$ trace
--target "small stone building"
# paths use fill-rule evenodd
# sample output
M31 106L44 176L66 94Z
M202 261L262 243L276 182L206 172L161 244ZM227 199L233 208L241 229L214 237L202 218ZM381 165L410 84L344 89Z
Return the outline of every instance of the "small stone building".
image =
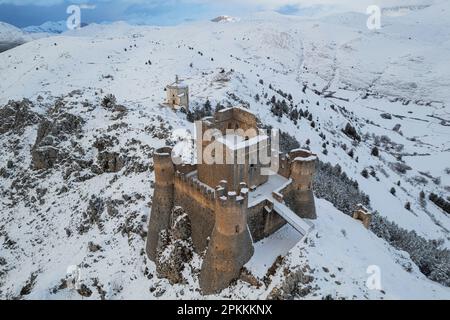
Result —
M197 141L197 149L204 150L214 144L222 145L223 155L235 158L238 151L245 155L244 161L235 164L207 163L200 163L193 165L175 165L171 156L172 150L169 146L156 150L154 156L155 184L151 216L149 222L146 251L149 258L155 262L161 231L170 229L170 213L175 206L181 207L187 212L191 225L193 246L195 251L200 254L206 251L201 269L199 281L203 294L215 293L225 288L235 279L239 277L242 267L252 258L254 251L252 244L270 235L287 223L303 234L308 233L314 225L305 219L316 219L316 214L312 186L312 180L317 159L316 155L307 150L297 149L280 156L278 170L270 175L262 173L265 168L260 162L249 161L255 152L267 147L268 136L258 130L256 115L241 107L234 107L219 111L212 117L204 118L198 136L203 137L209 128L221 135Z
M370 211L365 207L361 204L358 204L356 207L355 211L353 213L353 218L357 220L360 220L365 228L369 229L370 228L371 220L372 216Z
M187 110L189 109L189 87L185 84L176 76L175 82L171 84L166 86L166 103L170 106L175 109L184 108Z

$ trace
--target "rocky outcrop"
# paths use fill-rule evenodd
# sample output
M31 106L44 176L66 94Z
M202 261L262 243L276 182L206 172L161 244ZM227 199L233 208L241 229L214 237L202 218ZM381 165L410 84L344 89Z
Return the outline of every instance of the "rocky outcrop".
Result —
M110 149L117 145L119 142L115 136L105 135L106 136L97 137L93 145L98 151L97 159L97 163L92 166L91 170L96 174L109 173L113 173L118 172L124 167L125 163L125 158L119 152L110 151Z
M285 277L281 284L273 288L267 299L272 300L291 300L297 297L303 297L311 293L312 289L311 283L314 278L310 274L311 271L308 265L303 267L296 270L288 270L286 267L283 271Z
M32 159L34 170L48 169L53 167L57 163L66 158L65 153L59 146L61 142L69 140L71 135L75 135L81 132L83 121L80 117L67 113L61 113L53 120L45 119L40 122L35 143L32 149Z
M155 263L158 276L168 279L171 284L184 283L185 280L182 274L186 264L191 260L193 253L191 235L191 227L189 218L186 212L180 207L173 208L171 215L171 226L169 230L162 230L160 233Z
M123 168L124 164L124 160L119 153L115 152L112 152L104 151L99 153L97 159L97 163L102 173L103 172L111 173L120 171Z
M97 137L94 143L93 142L93 147L94 147L100 152L104 151L108 148L111 148L119 144L117 137L109 135L105 135L103 136Z
M102 227L103 229L103 225L101 220L101 216L104 212L105 206L104 200L95 196L92 196L89 202L88 206L86 210L83 214L83 219L82 223L78 226L78 233L83 234L89 231L93 225L97 225L101 231Z
M114 114L112 118L112 120L118 120L123 118L127 113L127 109L124 105L117 104L117 100L115 96L112 94L108 94L102 99L101 103L102 107L111 111L115 113Z
M84 122L82 118L68 113L61 113L55 117L51 120L45 120L41 122L39 126L36 140L35 145L50 144L52 139L56 142L66 141L72 135L79 133L81 130Z
M31 110L34 106L28 99L24 99L21 101L9 101L4 107L0 108L0 134L4 134L12 131L20 133L25 127L36 124L41 120L41 116L35 112Z
M35 170L48 169L53 167L58 160L59 153L59 149L52 146L42 146L44 147L34 148L32 150L32 159L33 165Z

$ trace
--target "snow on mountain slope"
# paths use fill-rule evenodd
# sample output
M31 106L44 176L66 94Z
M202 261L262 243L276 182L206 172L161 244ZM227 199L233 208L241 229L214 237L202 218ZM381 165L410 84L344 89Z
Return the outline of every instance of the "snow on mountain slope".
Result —
M420 191L448 195L450 180L448 159L450 154L448 104L449 64L444 61L449 49L445 39L446 31L434 33L434 38L424 36L449 24L444 19L435 26L429 21L445 7L432 7L391 20L379 33L366 30L364 16L344 15L315 20L264 13L230 23L201 22L172 27L138 27L125 24L93 25L58 36L36 40L0 54L0 106L13 99L29 98L33 103L31 110L39 116L57 119L64 112L82 118L81 131L62 139L58 147L66 150L75 159L50 170L32 171L32 147L36 140L38 121L27 125L22 133L8 132L0 137L2 147L0 189L2 193L0 234L5 249L0 255L5 260L0 275L0 296L30 298L82 298L77 292L60 286L69 265L82 266L82 282L92 291L91 298L199 298L197 279L188 272L199 267L199 256L186 269L187 284L170 286L167 281L156 277L154 264L148 262L143 251L146 227L151 204L153 172L141 169L152 165L152 151L166 143L173 128L193 128L184 115L159 106L165 95L163 89L178 73L190 87L192 107L201 106L208 98L212 103L235 104L247 102L263 123L290 133L318 154L321 161L340 165L370 198L372 208L390 221L427 239L443 239L443 247L450 248L450 217L428 200L425 205L418 199ZM449 289L425 278L404 252L398 251L322 199L317 199L318 217L316 228L305 243L299 243L288 225L272 237L286 237L275 246L286 258L269 283L258 288L241 281L220 294L220 298L265 298L290 281L283 271L285 267L294 275L307 264L313 277L297 297L320 298L329 295L335 298L449 298ZM99 172L95 165L101 160L102 144L111 153L130 158L125 166L116 172ZM272 96L312 115L293 122L287 114L277 118L270 110ZM365 288L366 270L369 265L380 265L384 293ZM127 111L110 111L100 105L106 93L113 93ZM358 143L342 132L347 123L351 123L363 139ZM267 239L255 247L259 250L274 243ZM379 147L380 157L369 155L375 145ZM375 173L365 178L360 174L364 169ZM422 26L409 29L415 20L422 21ZM355 25L348 24L348 17L354 17ZM404 209L407 202L411 203L411 210ZM30 291L22 290L29 283Z
M26 34L19 29L13 26L6 23L0 21L0 52L4 51L29 41L30 38L26 36Z
M407 253L395 250L373 234L361 227L361 223L343 215L327 201L316 199L319 216L315 224L316 228L304 243L296 246L291 250L286 258L291 266L300 266L305 265L314 266L315 270L312 274L315 278L314 282L320 289L316 293L319 298L329 296L335 299L343 298L352 299L448 299L450 295L448 288L443 287L426 279L415 267L410 265ZM367 290L366 283L368 276L368 266L377 265L381 271L381 284L383 292L374 290ZM411 271L406 271L409 267L413 267Z
M41 32L36 30L34 33L30 33L25 30L22 30L11 25L0 21L0 52L2 52L23 44L29 41L40 38L47 37L49 34L45 32Z
M67 22L64 20L60 21L48 21L40 25L36 26L29 26L22 29L24 31L30 33L41 33L58 34L62 33L68 30L67 27Z
M239 19L237 18L225 15L221 15L211 20L212 22L223 23L238 21Z

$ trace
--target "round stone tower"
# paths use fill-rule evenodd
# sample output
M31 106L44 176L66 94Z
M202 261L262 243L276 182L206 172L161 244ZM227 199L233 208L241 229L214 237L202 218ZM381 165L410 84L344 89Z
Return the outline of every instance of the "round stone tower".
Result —
M292 188L290 193L289 202L290 207L302 218L313 219L317 218L312 187L312 181L314 176L317 158L316 155L307 150L300 149L291 152L289 155L291 162L290 178L292 179Z
M253 242L247 224L248 187L244 184L240 184L238 192L228 190L226 181L222 181L216 189L215 200L215 214L216 218L214 228L211 236L206 255L203 262L200 275L200 285L204 294L209 294L216 293L229 286L230 282L239 277L240 271L244 264L248 262L254 253Z
M172 148L168 147L163 147L155 151L153 159L154 161L155 183L152 205L151 214L148 227L146 250L148 257L153 261L155 261L160 231L169 228L170 218L170 213L174 204L174 182L175 168L171 156Z

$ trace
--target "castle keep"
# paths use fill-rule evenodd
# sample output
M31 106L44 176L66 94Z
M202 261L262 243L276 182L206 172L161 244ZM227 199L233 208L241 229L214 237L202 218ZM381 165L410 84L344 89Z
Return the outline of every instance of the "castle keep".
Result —
M206 251L200 273L200 285L204 294L216 293L225 288L235 279L239 277L241 268L249 261L254 252L253 243L265 238L287 223L291 224L297 231L304 235L314 226L307 219L316 219L316 214L312 186L312 181L317 157L308 150L297 149L279 157L277 171L266 175L267 167L258 161L254 162L256 152L268 152L271 148L270 138L258 129L256 116L244 108L235 107L219 111L214 116L202 119L200 133L203 138L210 132L221 133L197 142L198 160L202 151L208 151L214 143L214 151L227 159L233 159L235 162L211 163L200 162L195 165L175 165L171 158L172 148L166 147L156 150L154 157L155 183L152 210L149 223L146 251L149 258L155 262L160 232L170 227L170 213L175 206L181 206L187 213L191 223L193 247L198 254ZM236 158L240 155L244 155L241 160Z

